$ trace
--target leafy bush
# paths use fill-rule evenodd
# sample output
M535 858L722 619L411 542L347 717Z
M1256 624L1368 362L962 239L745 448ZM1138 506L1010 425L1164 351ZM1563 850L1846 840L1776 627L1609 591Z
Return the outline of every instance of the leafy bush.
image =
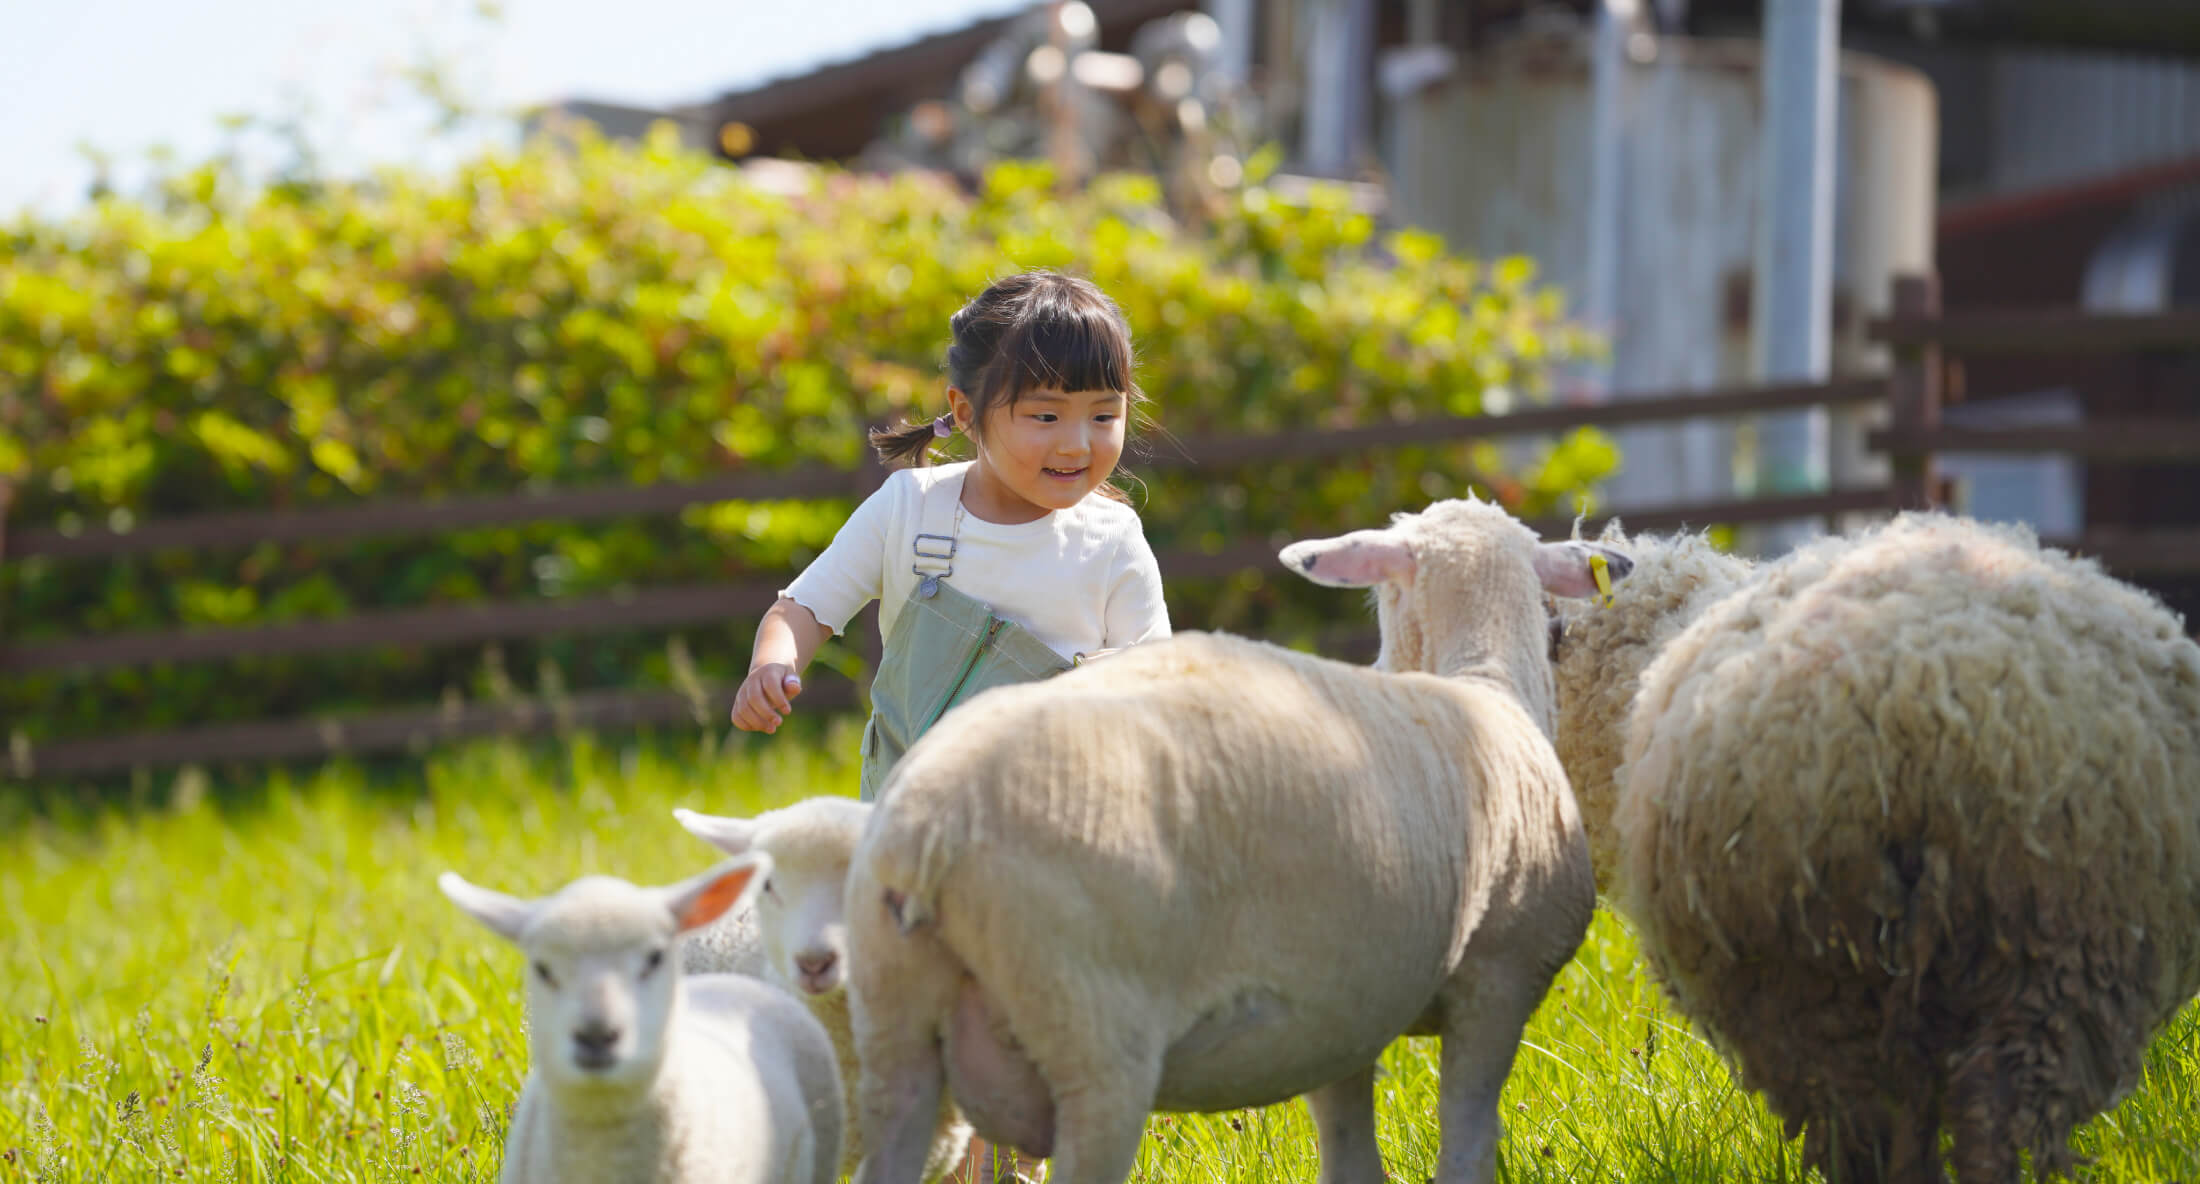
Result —
M947 316L995 276L1044 265L1087 273L1125 307L1158 426L1146 446L1166 453L1169 435L1312 429L1481 410L1497 390L1534 396L1549 366L1589 348L1523 259L1478 265L1422 232L1382 233L1334 192L1291 206L1252 183L1218 223L1189 231L1168 221L1151 178L1114 177L1060 198L1043 166L1003 166L973 195L925 175L869 177L821 169L793 188L682 151L667 137L627 146L582 135L484 155L444 176L389 174L365 184L290 183L243 193L214 165L177 174L156 199L108 199L72 221L24 220L0 233L0 478L18 482L11 525L117 525L205 512L595 484L691 480L734 469L859 464L867 426L940 409ZM591 595L623 586L788 571L828 542L848 500L703 505L677 516L66 562L30 557L0 566L0 627L7 642L132 630L304 620L413 605ZM551 673L570 688L666 681L667 637L636 632L506 647L489 663L478 650L412 650L18 678L0 684L0 720L31 739L488 694L510 670ZM1520 471L1489 446L1416 447L1338 461L1146 474L1141 509L1157 550L1365 524L1477 481L1523 511L1543 511L1603 475L1615 461L1603 438L1580 433ZM1282 580L1171 582L1178 623L1302 637L1336 602ZM687 639L706 678L739 673L753 624L730 607L726 625Z

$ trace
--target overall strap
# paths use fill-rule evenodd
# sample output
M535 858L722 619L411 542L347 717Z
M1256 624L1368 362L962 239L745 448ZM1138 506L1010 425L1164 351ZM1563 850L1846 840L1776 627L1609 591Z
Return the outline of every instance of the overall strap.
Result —
M960 517L960 498L965 472L958 472L932 484L921 496L918 529L913 541L913 570L921 579L915 595L928 600L937 594L940 580L952 574Z

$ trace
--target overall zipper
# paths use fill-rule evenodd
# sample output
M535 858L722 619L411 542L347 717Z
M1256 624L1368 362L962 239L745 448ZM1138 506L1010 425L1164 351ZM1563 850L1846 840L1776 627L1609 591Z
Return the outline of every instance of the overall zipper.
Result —
M983 655L1008 622L988 614L986 629L966 660L950 689L935 708L918 734L928 731L956 700Z

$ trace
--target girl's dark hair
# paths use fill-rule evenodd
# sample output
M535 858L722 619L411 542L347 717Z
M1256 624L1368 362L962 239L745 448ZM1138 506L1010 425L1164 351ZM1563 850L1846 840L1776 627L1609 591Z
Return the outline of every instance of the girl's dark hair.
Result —
M949 379L973 403L972 435L982 434L985 417L1005 399L1008 407L1031 389L1052 389L1068 392L1111 390L1122 392L1133 411L1145 400L1132 378L1133 354L1128 324L1118 306L1090 281L1042 269L998 280L961 308L950 320L952 342L945 361ZM887 464L924 461L925 449L936 439L931 420L871 431L868 440Z

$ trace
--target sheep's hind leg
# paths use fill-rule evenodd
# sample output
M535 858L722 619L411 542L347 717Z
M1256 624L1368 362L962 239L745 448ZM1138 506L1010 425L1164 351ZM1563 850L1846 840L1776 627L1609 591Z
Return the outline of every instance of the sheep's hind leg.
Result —
M1952 1157L1959 1184L2014 1184L2021 1179L2018 1139L2010 1118L2017 1108L2016 1091L2001 1057L1991 1048L1974 1049L1952 1072L1948 1085L1948 1112L1953 1134ZM2056 1165L2035 1165L2043 1179Z
M867 1153L854 1176L855 1184L919 1184L934 1141L944 1077L936 1045L928 1049L901 1049L889 1064L884 1057L866 1061L861 1096L866 1127Z
M1320 1160L1318 1184L1383 1184L1385 1175L1377 1141L1373 1097L1376 1064L1372 1064L1304 1095L1317 1132Z
M1940 1143L1941 1117L1939 1101L1929 1088L1920 1096L1898 1103L1892 1114L1889 1181L1899 1184L1944 1184L1947 1178L1943 1168Z
M1434 1184L1487 1184L1494 1179L1498 1146L1503 1135L1499 1114L1500 1097L1527 1022L1548 986L1549 975L1529 985L1485 966L1480 975L1456 977L1441 1001L1442 1012L1439 1097L1440 1155Z
M944 1022L954 1005L961 969L932 937L857 929L853 935L864 941L851 984L849 1017L861 1064L858 1117L867 1153L855 1176L858 1184L919 1184L940 1127L945 1068L941 1044Z
M1860 1102L1821 1101L1821 1105L1832 1107L1810 1117L1805 1125L1805 1158L1832 1184L1946 1184L1940 1150L1941 1108L1928 1087L1901 1094L1881 1094Z
M1071 1075L1051 1074L1057 1118L1054 1147L1047 1178L1050 1184L1121 1184L1131 1176L1160 1078L1161 1052L1157 1047L1125 1060L1126 1050L1112 1049L1113 1056L1095 1055L1079 1064Z

